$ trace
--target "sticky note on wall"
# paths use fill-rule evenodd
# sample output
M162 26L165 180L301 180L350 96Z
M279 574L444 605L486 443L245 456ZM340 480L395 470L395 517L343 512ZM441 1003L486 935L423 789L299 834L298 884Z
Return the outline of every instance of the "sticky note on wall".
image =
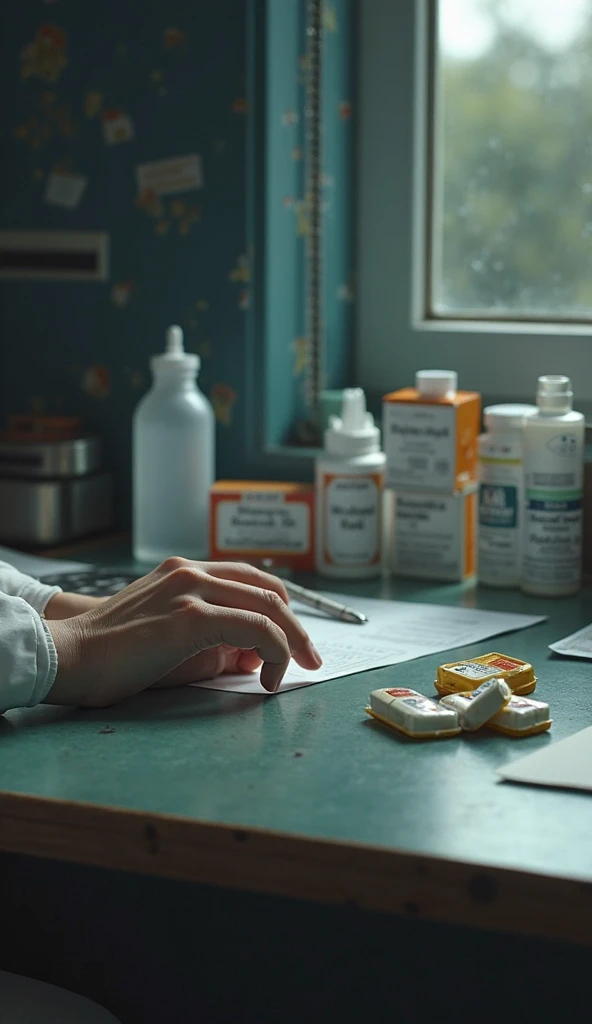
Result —
M102 119L103 134L105 142L109 145L114 145L134 139L134 126L132 121L128 114L122 110L107 110L103 112Z
M138 189L139 194L152 193L158 196L175 194L193 190L203 187L203 177L202 160L199 154L190 155L173 158L137 165L136 169Z
M79 204L88 183L88 179L82 175L60 172L54 172L48 176L44 199L46 203L71 209L75 209Z

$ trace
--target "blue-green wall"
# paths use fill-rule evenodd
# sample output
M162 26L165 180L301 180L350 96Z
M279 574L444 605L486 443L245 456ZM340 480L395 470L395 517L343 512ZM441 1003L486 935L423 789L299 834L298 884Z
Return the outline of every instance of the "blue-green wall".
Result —
M129 430L132 411L148 381L148 357L162 345L166 326L175 321L185 326L187 347L202 354L201 386L219 396L218 454L223 474L240 473L244 463L244 360L246 277L240 258L246 251L246 1L230 0L196 4L195 0L118 0L84 3L73 0L19 0L18 4L2 4L1 23L2 162L0 167L2 228L109 231L111 246L111 280L96 284L5 282L0 285L2 366L0 382L0 416L33 408L74 413L105 436L109 460L118 471L122 509L126 507L129 470ZM203 158L204 188L181 195L162 197L163 211L154 215L137 206L136 164L196 152ZM36 74L23 78L21 53L45 23L65 32L67 64L61 72L53 56L47 68L51 82ZM89 179L78 209L64 209L44 202L47 175L59 164ZM136 129L132 140L108 146L103 139L102 111L116 108L128 113ZM134 282L127 306L120 308L112 300L113 285ZM85 108L89 92L103 95L101 109L92 118ZM167 50L164 34L171 27L184 33L178 44ZM189 216L201 219L184 227L175 199L184 203ZM105 368L89 375L90 366Z
M302 366L298 370L297 340L302 334L300 277L293 280L293 317L280 336L256 311L264 309L266 233L273 229L265 213L265 194L271 175L282 199L270 216L284 233L286 266L289 246L298 245L300 261L305 247L293 207L283 204L288 194L301 205L304 185L291 182L295 148L302 145L304 39L286 41L293 58L284 64L284 85L292 97L272 119L264 95L269 81L258 74L269 56L269 13L281 6L301 19L305 0L153 0L106 0L86 4L76 0L20 0L0 10L0 87L4 102L0 122L0 227L14 229L107 231L110 237L110 278L103 283L0 282L0 424L10 412L42 411L75 414L105 438L108 461L117 472L120 519L127 519L129 505L130 422L133 409L149 381L148 358L162 347L166 327L175 321L185 327L187 348L202 355L201 387L214 401L218 419L218 471L221 476L264 475L302 476L306 467L267 458L264 449L285 439L285 423L271 410L272 400L296 414L302 395ZM327 216L332 260L327 277L328 387L347 383L352 291L350 151L353 137L350 26L352 0L327 0L325 17L330 68L327 98ZM199 190L162 198L161 203L139 205L135 165L191 153L201 154L205 184ZM58 169L84 176L89 181L76 210L50 205L44 200L48 177ZM110 146L103 139L103 114L120 109L134 124L134 138ZM284 124L287 109L298 110L298 125ZM262 383L266 365L271 367L271 387Z

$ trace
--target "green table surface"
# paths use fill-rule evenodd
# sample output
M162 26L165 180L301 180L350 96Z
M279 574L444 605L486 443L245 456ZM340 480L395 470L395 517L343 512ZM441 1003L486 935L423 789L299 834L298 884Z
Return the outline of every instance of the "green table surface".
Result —
M0 790L4 792L204 822L375 846L403 853L521 871L541 876L592 882L592 794L521 786L499 781L495 769L592 724L592 662L553 656L547 645L592 621L592 592L557 601L470 586L441 586L379 581L338 586L350 595L372 596L548 615L548 621L519 632L411 662L325 682L273 697L246 696L195 689L146 693L107 710L74 710L46 706L8 713L0 719ZM550 733L518 741L484 731L455 739L418 743L400 738L371 720L363 712L371 689L404 684L432 696L436 668L440 663L497 650L533 663L539 679L536 695L551 704L553 723ZM101 555L102 562L130 567L130 559L109 550Z

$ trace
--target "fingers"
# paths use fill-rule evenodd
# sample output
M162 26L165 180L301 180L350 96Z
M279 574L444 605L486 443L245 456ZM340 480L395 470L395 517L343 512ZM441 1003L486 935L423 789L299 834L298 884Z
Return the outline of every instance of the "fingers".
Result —
M270 692L276 692L289 665L291 654L287 638L281 628L264 615L242 609L219 607L200 602L195 602L194 617L195 628L199 630L202 649L225 644L246 651L254 651L263 663L260 677L262 686Z
M322 660L302 625L287 606L287 594L280 580L249 565L236 563L203 563L174 558L168 560L160 567L166 574L177 593L193 596L214 606L242 610L266 617L279 627L296 661L304 668L315 670L321 666Z
M285 587L281 580L275 576L246 563L230 562L202 562L189 560L178 556L172 556L160 564L154 572L160 575L191 571L201 574L205 574L217 579L238 582L277 593L285 604L289 604L289 597Z
M241 563L225 562L203 563L201 567L211 576L218 579L232 581L269 591L275 591L285 604L289 604L289 598L286 590L281 580L277 577L247 564Z
M302 667L310 669L318 669L322 662L305 629L276 591L261 589L238 582L231 582L226 579L222 581L212 579L200 588L200 597L214 605L251 611L268 618L281 629L287 640L291 653Z
M239 671L247 674L252 673L259 669L261 665L261 660L255 651L248 650L250 651L242 651L238 653L236 668ZM228 669L224 671L232 671L232 669Z

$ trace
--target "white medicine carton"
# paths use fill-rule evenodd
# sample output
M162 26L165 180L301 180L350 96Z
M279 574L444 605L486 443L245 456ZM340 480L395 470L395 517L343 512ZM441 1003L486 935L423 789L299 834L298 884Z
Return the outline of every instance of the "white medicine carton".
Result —
M399 489L389 494L387 511L391 568L394 576L446 582L460 582L474 576L476 568L476 533L477 485L471 484L462 491L452 494L442 492L432 493Z

